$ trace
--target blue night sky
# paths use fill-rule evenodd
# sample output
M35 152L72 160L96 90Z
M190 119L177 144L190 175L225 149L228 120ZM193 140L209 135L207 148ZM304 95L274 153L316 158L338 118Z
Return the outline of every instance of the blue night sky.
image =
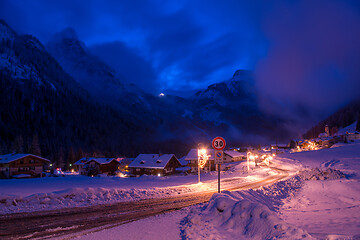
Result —
M127 81L135 83L147 91L155 93L168 89L177 90L188 90L204 88L213 83L228 80L237 69L245 69L254 70L256 85L260 96L269 96L279 101L311 105L321 109L330 104L340 105L359 95L360 81L360 1L307 0L303 1L175 1L100 1L93 0L83 1L66 0L58 1L36 0L0 0L0 17L18 32L32 34L45 44L54 33L70 27L75 29L79 37L89 49L118 71Z

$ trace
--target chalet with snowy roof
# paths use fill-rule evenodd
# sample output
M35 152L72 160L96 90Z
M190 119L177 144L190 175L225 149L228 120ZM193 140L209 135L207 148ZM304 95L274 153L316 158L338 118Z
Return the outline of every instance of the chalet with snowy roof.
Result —
M178 159L181 165L180 167L176 168L176 171L180 173L189 173L191 170L191 168L187 166L188 162L185 159L186 156L181 157L183 158Z
M156 175L160 176L174 174L176 169L181 166L179 161L174 154L165 154L161 155L157 154L141 154L136 157L128 167L132 174L137 176L145 174L150 175Z
M110 174L114 174L118 169L120 163L119 162L117 158L103 158L89 157L85 157L81 159L74 163L74 165L78 167L79 174L84 175L97 175L93 173L96 173L101 174L105 173Z
M188 163L187 166L191 168L191 172L197 172L198 170L198 149L191 149L187 155L186 154L185 161L189 162ZM207 155L209 156L208 160L202 169L202 171L209 172L209 171L213 171L216 169L214 161L214 150L212 149L208 149L207 151Z
M0 178L9 178L32 177L41 177L44 169L44 165L50 164L50 160L31 154L16 154L12 153L14 154L0 155Z
M245 152L240 152L233 150L225 150L224 152L224 156L223 163L228 163L237 161L246 160L247 156ZM184 160L187 161L187 166L191 168L190 172L197 172L198 170L198 149L191 149L187 155L186 155ZM215 153L213 149L209 149L208 148L207 153L209 157L207 162L203 168L201 170L207 172L216 170L216 167L214 159L214 155Z
M226 163L245 160L247 159L247 153L245 152L240 152L232 150L225 150L224 153L224 163Z
M118 158L119 162L119 167L118 167L120 171L127 171L129 170L128 166L132 163L135 158Z

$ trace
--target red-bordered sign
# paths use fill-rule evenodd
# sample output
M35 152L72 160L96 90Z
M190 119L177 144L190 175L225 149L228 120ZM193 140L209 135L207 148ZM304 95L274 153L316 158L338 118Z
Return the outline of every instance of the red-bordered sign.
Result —
M217 137L213 139L212 142L212 147L216 150L223 150L225 148L226 144L225 139L221 137Z

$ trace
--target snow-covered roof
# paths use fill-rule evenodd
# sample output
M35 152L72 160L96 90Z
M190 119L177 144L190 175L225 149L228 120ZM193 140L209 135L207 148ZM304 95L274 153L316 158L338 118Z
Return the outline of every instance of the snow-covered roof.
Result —
M190 167L184 166L186 167L182 167L176 168L176 171L182 172L186 172L192 169L190 168L192 167Z
M177 159L174 154L164 154L159 156L159 154L139 154L128 167L139 168L154 168L161 169L165 168L165 167L172 157L175 157L176 161Z
M247 155L247 153L245 152L241 152L229 150L224 151L224 154L226 154L233 158L240 157L246 157Z
M128 165L132 162L134 162L132 161L136 158L124 158L119 161L121 165Z
M183 157L179 159L178 159L181 165L184 166L188 164L189 163L185 160L186 156Z
M107 164L114 160L118 162L116 158L103 158L89 157L86 157L82 158L73 164L76 165L84 165L91 161L94 161L100 164L100 165L105 164Z
M187 155L186 154L185 160L188 161L193 160L197 160L198 158L198 149L191 149ZM208 149L207 152L208 155L210 155L209 160L214 160L214 150L212 149Z
M9 163L25 157L32 156L36 158L40 159L44 161L50 162L50 160L44 158L31 154L16 154L10 153L12 154L0 155L0 163L4 164L5 163Z

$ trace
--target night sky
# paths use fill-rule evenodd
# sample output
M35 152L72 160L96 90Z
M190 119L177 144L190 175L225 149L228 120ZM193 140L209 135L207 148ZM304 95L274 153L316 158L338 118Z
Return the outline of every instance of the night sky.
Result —
M152 94L168 90L189 90L205 88L210 84L229 79L237 69L254 70L255 82L261 100L271 98L282 105L303 106L311 107L315 110L327 114L359 95L360 83L360 1L333 1L329 0L289 1L164 1L157 0L151 1L85 1L63 0L59 1L37 0L0 0L0 17L19 33L32 34L45 44L55 32L71 27L75 29L79 37L93 53L97 55L114 68L129 82L133 82ZM271 110L271 106L267 100L262 103Z

